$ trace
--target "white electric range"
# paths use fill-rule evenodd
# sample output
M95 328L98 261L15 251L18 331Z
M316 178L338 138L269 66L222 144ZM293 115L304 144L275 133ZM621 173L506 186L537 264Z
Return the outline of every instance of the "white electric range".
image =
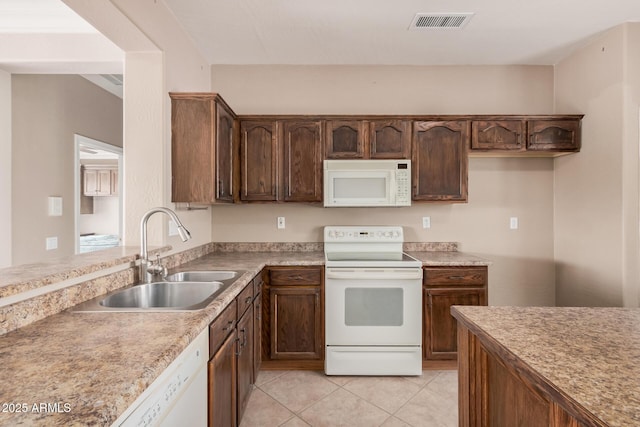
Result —
M403 252L403 228L395 226L327 226L324 230L325 272L325 374L330 375L422 375L422 263Z

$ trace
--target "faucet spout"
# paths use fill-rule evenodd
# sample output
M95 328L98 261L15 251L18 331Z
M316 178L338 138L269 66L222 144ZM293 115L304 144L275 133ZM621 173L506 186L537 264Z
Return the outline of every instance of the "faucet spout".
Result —
M150 217L157 212L161 212L167 214L175 223L182 241L184 242L191 238L191 234L181 222L174 211L164 207L157 207L151 209L144 214L141 220L140 227L141 232L140 237L141 254L140 271L140 280L149 283L152 279L154 274L158 274L164 271L164 267L159 263L155 264L151 261L149 261L147 245L147 224Z

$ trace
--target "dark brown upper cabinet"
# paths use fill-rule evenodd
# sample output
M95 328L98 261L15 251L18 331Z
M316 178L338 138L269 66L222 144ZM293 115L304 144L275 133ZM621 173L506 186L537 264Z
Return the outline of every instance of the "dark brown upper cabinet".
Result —
M361 120L328 120L326 123L326 158L331 159L341 159L364 158L365 154L364 150L365 142L365 122Z
M322 176L323 171L322 128L320 121L284 121L282 125L282 132L281 143L283 154L283 164L282 179L284 186L281 199L287 202L322 202Z
M241 192L240 197L241 201L286 202L322 202L322 162L323 158L322 125L321 120L286 120L250 119L240 121L240 146Z
M356 158L373 159L409 159L411 150L411 120L398 120L390 117L372 120L326 120L325 145L327 159L352 159Z
M411 121L405 120L375 120L368 123L369 127L369 157L373 159L411 159Z
M571 152L580 150L581 146L581 124L580 119L536 119L534 120L528 120L528 133L527 150L534 151L567 151Z
M581 115L524 116L470 116L472 123L472 131L470 147L470 154L476 156L527 156L552 157L581 151Z
M498 150L521 151L526 149L526 120L474 120L471 124L472 128L471 143L471 149L476 150Z
M412 179L413 191L412 200L417 201L450 201L465 202L467 198L468 166L467 150L469 134L469 122L465 120L458 120L454 121L418 121L414 122L412 145Z
M240 199L244 201L278 201L278 169L279 165L277 143L276 122L271 120L241 121L240 130L240 140L241 150L240 154L241 166L241 186Z
M217 93L170 93L172 108L172 202L206 203L233 202L234 174L233 160L234 144L234 126L235 114L222 98Z

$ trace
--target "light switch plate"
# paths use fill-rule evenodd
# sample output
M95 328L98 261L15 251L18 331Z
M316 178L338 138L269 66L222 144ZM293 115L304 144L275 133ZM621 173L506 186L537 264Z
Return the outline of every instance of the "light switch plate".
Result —
M518 217L511 217L510 220L510 229L515 230L516 228L517 230L519 226L518 221Z
M285 217L278 217L277 220L277 228L280 229L285 229Z
M62 197L55 196L51 196L49 197L48 198L48 215L51 216L62 216Z

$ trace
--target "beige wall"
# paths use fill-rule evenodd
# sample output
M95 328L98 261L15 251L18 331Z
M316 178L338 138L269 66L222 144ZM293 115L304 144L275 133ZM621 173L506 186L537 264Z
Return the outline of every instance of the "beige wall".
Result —
M12 130L13 134L12 159L12 209L13 215L12 228L14 235L12 249L14 265L29 263L74 254L74 134L79 134L117 146L122 146L122 100L98 87L81 77L72 75L12 75ZM60 196L63 200L63 215L59 217L47 216L47 196ZM58 250L45 251L45 238L58 236Z
M557 300L559 305L592 306L637 306L638 272L638 97L639 82L638 51L640 47L637 24L625 24L608 31L574 54L559 63L555 69L556 93L556 110L564 112L586 114L583 123L583 148L580 154L555 160L555 241Z
M4 71L0 70L0 201L0 224L3 224L4 233L2 239L0 239L0 268L11 266L12 225L11 204L11 138L11 75Z
M475 253L494 261L489 270L489 302L493 305L553 305L555 301L553 249L553 159L474 158L470 160L469 183L469 204L415 204L411 208L331 209L300 204L264 204L233 206L214 206L212 212L212 237L214 241L322 241L321 226L333 224L397 224L405 227L407 241L457 241L463 251ZM238 114L421 114L494 113L529 114L553 112L553 67L524 66L502 67L287 66L212 66L212 90L220 93ZM520 230L509 230L510 216L520 217ZM286 230L276 230L276 216L286 216ZM432 229L421 229L421 216L431 216Z

